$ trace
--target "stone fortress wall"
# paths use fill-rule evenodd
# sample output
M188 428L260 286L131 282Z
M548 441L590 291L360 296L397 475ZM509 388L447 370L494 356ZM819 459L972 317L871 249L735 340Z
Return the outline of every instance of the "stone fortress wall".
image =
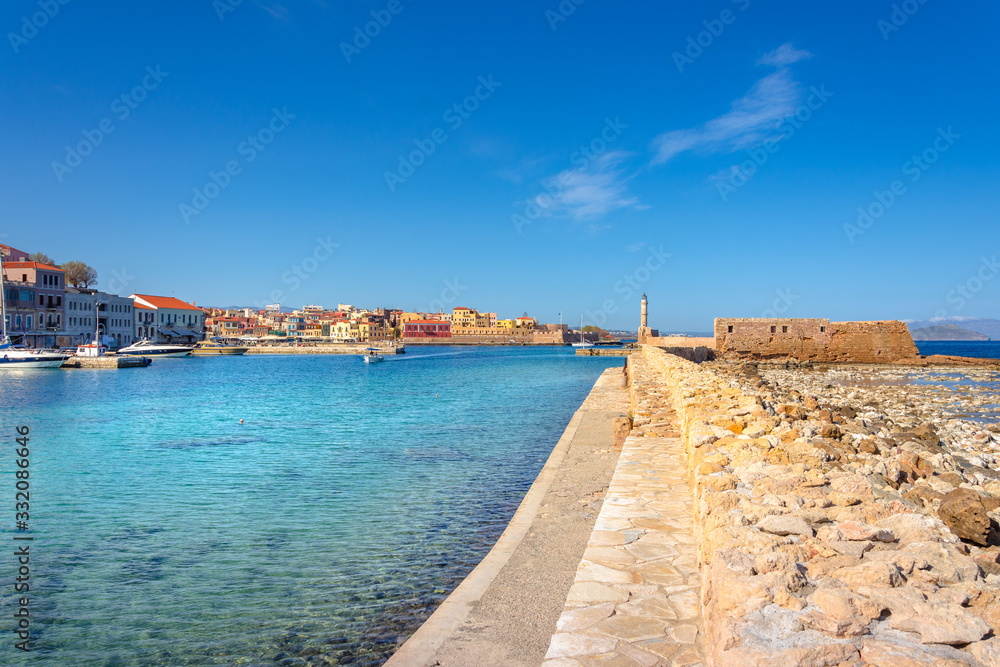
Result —
M700 595L706 664L730 667L766 667L770 665L838 665L983 667L1000 664L1000 557L988 510L1000 506L1000 485L986 469L979 479L959 464L964 456L995 451L993 435L984 431L977 450L947 447L927 425L889 431L888 416L871 407L840 407L761 380L750 367L734 364L698 365L645 345L629 362L629 388L635 427L661 424L672 409L684 448L694 507L693 525L702 579ZM939 509L904 490L918 487L926 476L943 491ZM978 533L968 530L976 517Z
M714 328L716 353L722 357L756 359L794 358L800 361L861 363L886 363L917 357L918 352L906 324L900 321L832 322L826 319L774 318L716 318Z

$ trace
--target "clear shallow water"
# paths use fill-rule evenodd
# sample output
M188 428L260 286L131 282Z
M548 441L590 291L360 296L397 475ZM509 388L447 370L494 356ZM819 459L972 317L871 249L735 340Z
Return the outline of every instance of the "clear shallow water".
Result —
M380 664L484 556L504 528L568 422L603 369L623 363L617 358L578 357L565 348L420 348L369 368L356 357L315 356L161 359L145 370L16 372L0 376L0 497L8 497L0 540L13 545L14 426L31 427L31 611L34 652L21 656L5 621L0 648L0 664L110 665ZM0 608L9 620L15 603L13 548L3 548L0 560Z

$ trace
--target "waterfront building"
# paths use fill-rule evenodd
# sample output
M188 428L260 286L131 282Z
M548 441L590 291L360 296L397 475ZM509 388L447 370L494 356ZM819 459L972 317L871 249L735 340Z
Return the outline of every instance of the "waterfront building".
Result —
M413 320L409 321L404 324L403 335L403 339L424 338L451 338L451 323L443 320L428 320Z
M101 333L100 343L114 349L131 345L135 339L134 306L132 299L95 290L70 287L66 287L65 322L64 328L57 339L60 347L73 347L93 341L95 331L99 329Z
M194 343L204 338L204 311L193 305L172 297L137 294L133 294L128 297L134 301L137 312L140 306L153 311L153 326L147 327L150 335L144 336L157 343ZM140 323L136 320L137 336Z
M475 328L477 323L476 317L478 313L476 310L465 307L455 307L452 312L452 326L457 329L460 328Z
M381 322L370 320L364 320L359 323L358 329L360 342L374 342L386 339L386 330L384 324Z
M324 312L324 308L319 305L306 305L302 307L302 312L308 314L313 314L318 315Z
M19 250L4 244L0 244L0 254L4 263L13 262L30 261L29 253Z
M529 316L525 313L524 315L515 319L516 327L521 328L527 329L529 330L534 329L537 323L535 319Z
M54 266L32 261L3 261L4 281L4 295L8 333L13 340L31 347L55 347L64 322L65 312L65 284L64 271ZM12 253L24 254L11 248Z
M331 328L331 336L335 341L344 343L357 342L360 335L360 328L358 322L354 320L341 320L333 324Z
M211 318L211 324L207 318L205 324L206 331L211 331L213 335L226 338L235 338L244 335L251 326L251 318L232 316L223 316L221 317Z
M140 340L144 338L152 340L156 337L155 309L146 307L134 302L133 318L135 329L135 336L136 340Z

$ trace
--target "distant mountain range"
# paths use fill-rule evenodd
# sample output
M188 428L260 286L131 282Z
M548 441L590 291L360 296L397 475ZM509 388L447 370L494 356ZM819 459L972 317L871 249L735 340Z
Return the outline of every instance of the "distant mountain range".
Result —
M988 338L994 340L1000 340L1000 320L984 318L965 318L954 317L919 321L907 321L909 328L915 340L984 340ZM925 337L925 332L916 333L921 330L928 330L936 336L946 334L941 337ZM964 337L951 337L960 334ZM940 327L947 327L943 331ZM974 335L979 333L982 337Z
M919 328L910 330L914 341L973 341L980 340L984 341L989 340L989 337L983 334L965 329L953 324L948 324Z

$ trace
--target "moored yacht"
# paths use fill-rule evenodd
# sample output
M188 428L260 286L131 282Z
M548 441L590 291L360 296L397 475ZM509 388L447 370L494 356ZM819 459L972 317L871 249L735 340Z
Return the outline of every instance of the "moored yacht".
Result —
M143 339L131 345L117 351L118 355L148 356L165 357L177 357L190 356L193 347L180 345L160 344L154 342L147 339Z
M245 354L249 348L243 346L231 345L219 340L206 340L198 343L192 348L191 354L195 356L236 356Z
M12 345L8 338L4 337L0 346L0 370L18 370L27 369L60 368L70 355L49 351L28 349L20 345Z

